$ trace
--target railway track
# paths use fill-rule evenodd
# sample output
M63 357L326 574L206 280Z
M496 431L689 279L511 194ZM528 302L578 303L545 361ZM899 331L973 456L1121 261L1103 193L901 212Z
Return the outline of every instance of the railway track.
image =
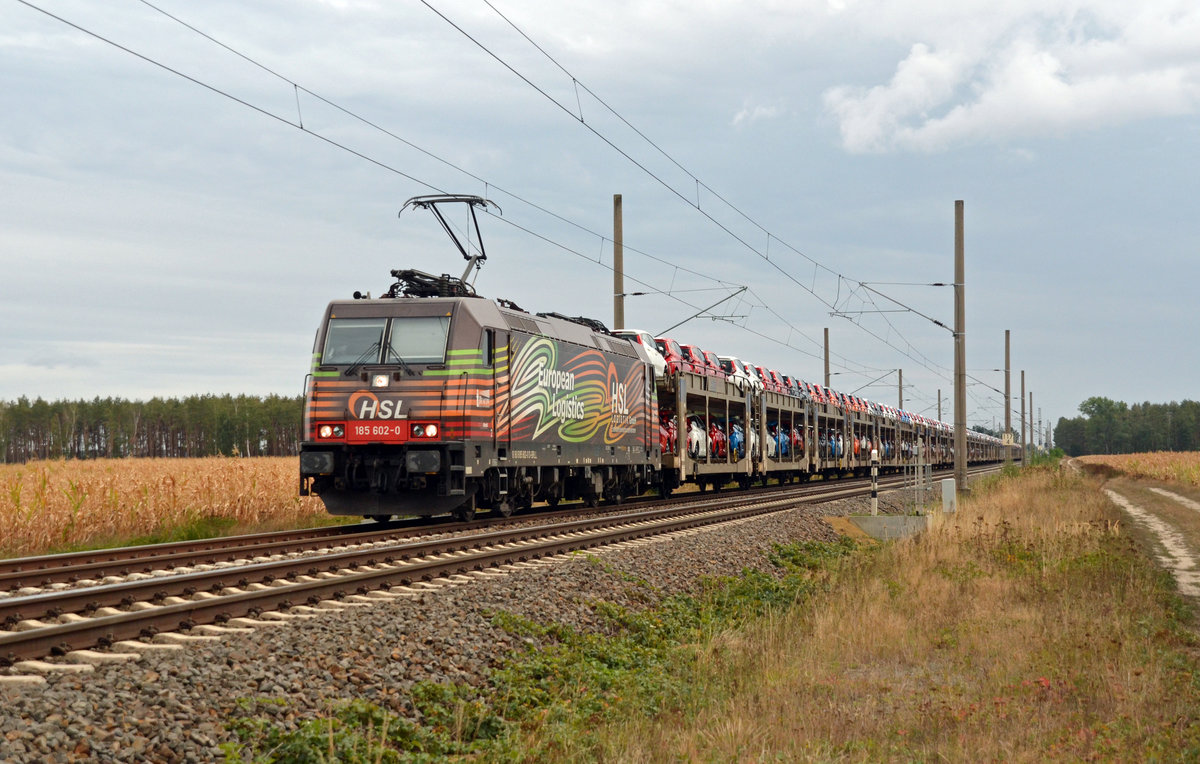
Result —
M445 516L434 518L414 518L383 523L373 521L351 525L213 538L209 539L0 560L0 602L7 597L37 594L41 590L115 583L120 578L141 575L161 576L173 571L188 572L191 566L243 564L277 555L321 554L333 549L361 544L382 543L430 535L475 532L484 529L579 518L583 512L579 507L564 506L559 509L521 513L509 518L485 515L469 523L454 521ZM620 511L646 506L665 507L688 504L701 494L685 493L664 501L657 497L625 502ZM774 491L797 490L794 484L754 489L764 496ZM836 485L853 486L866 484L866 477L839 481ZM810 490L819 492L832 483L802 483ZM614 510L589 510L588 516Z
M641 511L635 505L587 519L569 510L535 515L535 526L520 516L481 523L445 523L366 529L362 526L250 536L65 556L8 561L0 570L11 581L35 572L44 589L0 599L0 664L22 670L22 662L54 655L81 662L98 660L91 648L108 648L129 656L170 632L256 625L308 614L328 600L366 602L406 596L410 588L435 579L487 574L497 568L577 551L791 508L801 504L869 494L868 479L780 486L767 491L689 494ZM151 569L147 572L126 572L108 583L91 578L107 566ZM903 477L880 478L881 488L900 488ZM195 559L216 559L213 563L195 563Z

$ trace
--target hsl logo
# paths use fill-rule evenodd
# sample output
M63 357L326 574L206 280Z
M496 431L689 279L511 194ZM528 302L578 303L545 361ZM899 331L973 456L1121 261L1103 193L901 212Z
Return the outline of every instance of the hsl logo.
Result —
M613 382L610 388L610 399L613 414L626 416L630 413L628 408L626 387L623 383Z
M359 391L352 395L348 403L348 407L352 417L359 419L401 419L406 417L401 411L402 399L388 399L380 400L374 393L366 391Z

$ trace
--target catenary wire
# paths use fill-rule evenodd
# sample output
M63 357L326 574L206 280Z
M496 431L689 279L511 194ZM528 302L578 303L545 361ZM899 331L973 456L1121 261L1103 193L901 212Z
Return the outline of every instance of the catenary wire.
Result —
M838 278L839 283L848 279L775 235L702 181L585 85L490 2L483 0L491 9L575 83L580 86L617 118L694 181L758 229L768 235L768 243L772 237L796 254ZM807 287L765 254L736 234L682 194L610 141L589 125L581 114L571 114L592 132L681 199L749 249L765 260L784 276L807 291L832 310L836 311L835 306ZM561 109L570 114L570 110L543 89L539 87L496 54L431 5L427 0L422 0L423 4L517 76ZM948 373L949 368L938 365L917 350L906 339L906 345L922 357L914 358L903 350L884 340L885 344L931 371L930 363ZM944 327L943 323L909 308L918 315ZM889 327L900 336L905 336L889 322ZM861 323L850 320L861 328ZM908 307L897 301L893 300L896 304Z
M418 178L395 167L339 142L304 127L302 121L295 122L233 95L219 88L209 84L131 49L112 40L24 0L20 0L21 3L83 33L93 37L153 65L187 80L215 93L223 96L252 110L305 132L331 145L416 183L426 188L444 193L438 186ZM363 119L357 115L304 88L244 55L199 30L193 26L163 11L152 4L142 0L142 2L216 44L276 76L294 86L297 90L304 89L307 94L319 99L357 119ZM502 189L497 189L565 222L575 226L594 235L600 236L602 240L606 238L558 215ZM536 237L591 261L591 258L562 245L525 227L517 225L511 221L499 218ZM796 347L787 342L782 342L778 339L741 325L743 330L811 356L818 357L813 354ZM708 278L723 284L727 283L718 279L714 279L696 271L682 267L632 248L628 248L633 251L703 278ZM817 342L790 324L764 302L763 306L779 319L788 324L789 328L812 342ZM804 288L827 305L830 305L812 290L799 283L796 279L772 262L773 265L791 280ZM903 354L907 354L873 332L859 325L865 331ZM419 150L424 150L385 130L392 137ZM466 171L447 162L452 167L473 177L477 177ZM632 281L651 287L648 283L630 277ZM784 242L779 240L783 244L802 256L807 257ZM376 129L384 129L366 120L362 120ZM429 152L424 152L441 161L445 161ZM713 319L730 320L724 317L712 316ZM683 304L696 308L685 301L676 299ZM817 262L813 261L816 266L830 270ZM758 251L747 244L753 251ZM718 222L719 227L725 228ZM839 279L844 279L839 274ZM735 235L738 240L743 241Z

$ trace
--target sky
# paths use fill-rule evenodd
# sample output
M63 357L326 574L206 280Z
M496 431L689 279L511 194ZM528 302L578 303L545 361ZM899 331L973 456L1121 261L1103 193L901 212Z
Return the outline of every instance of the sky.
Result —
M591 316L612 324L613 195L621 194L627 293L625 323L819 383L823 375L823 331L829 328L834 388L895 405L920 413L953 421L954 209L963 200L969 424L1004 425L1004 331L1011 331L1012 419L1017 426L1022 369L1044 428L1092 396L1161 403L1198 397L1197 292L1200 270L1200 7L1193 2L995 2L742 0L592 3L495 0L184 2L3 0L0 17L0 400L302 393L316 326L329 300L385 291L399 267L461 275L465 264L428 212L400 209L409 197L439 192L484 195L500 209L479 219L488 260L472 278L480 295L510 299L527 310Z

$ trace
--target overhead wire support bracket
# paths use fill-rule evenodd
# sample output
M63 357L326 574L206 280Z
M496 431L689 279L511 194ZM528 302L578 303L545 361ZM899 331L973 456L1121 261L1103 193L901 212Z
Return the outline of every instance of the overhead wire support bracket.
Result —
M733 298L747 291L748 287L743 286L739 289L709 306L686 318L680 322L659 332L657 336L662 336L680 326L695 318L699 317L716 306ZM715 319L724 317L712 317Z
M857 282L860 286L886 299L907 311L924 318L934 324L948 330L953 334L954 330L947 327L944 323L925 314L885 294L863 282ZM937 287L937 284L932 285Z

